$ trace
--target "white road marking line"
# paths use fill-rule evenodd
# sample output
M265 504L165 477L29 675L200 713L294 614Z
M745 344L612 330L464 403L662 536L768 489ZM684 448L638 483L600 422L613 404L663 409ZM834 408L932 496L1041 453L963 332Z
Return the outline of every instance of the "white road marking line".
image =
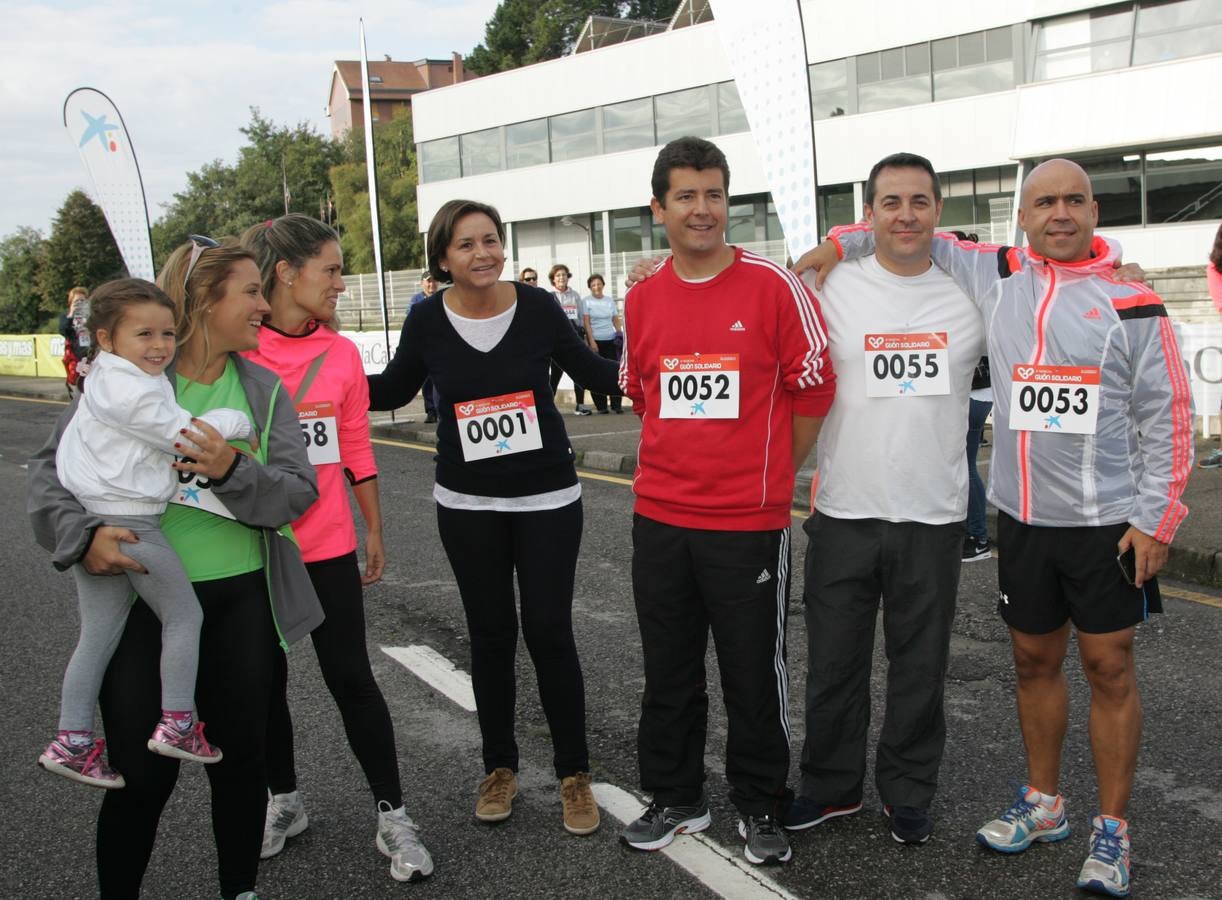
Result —
M737 853L727 850L703 834L678 837L670 846L659 851L721 897L731 900L797 900L794 896L750 864ZM432 648L425 645L411 645L407 647L381 647L382 651L467 711L475 712L475 703L469 675ZM617 786L600 782L591 786L599 806L621 823L626 824L639 816L645 805L639 798Z
M470 676L433 649L424 645L413 645L406 647L381 647L382 651L401 664L423 681L441 692L466 711L475 712L476 706Z
M590 438L606 436L621 436L627 434L631 434L636 435L635 431L620 430L608 432L581 434L568 434L570 441L583 438Z
M678 836L672 844L660 851L720 896L737 900L797 900L797 898L745 860L740 853L732 853L702 834ZM595 783L592 788L599 806L625 825L640 816L645 804L633 794L611 784Z

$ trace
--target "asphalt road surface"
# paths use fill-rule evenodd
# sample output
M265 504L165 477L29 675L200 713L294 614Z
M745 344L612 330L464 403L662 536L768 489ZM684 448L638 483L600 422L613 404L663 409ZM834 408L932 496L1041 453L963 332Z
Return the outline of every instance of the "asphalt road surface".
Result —
M511 820L490 828L473 818L475 786L482 775L476 720L460 698L469 649L461 604L434 526L431 450L380 441L377 448L389 563L386 578L365 595L369 651L395 723L406 801L437 864L433 878L414 886L392 882L374 843L374 808L307 640L290 653L290 697L295 716L299 773L311 827L261 868L259 894L275 900L390 897L487 898L1027 898L1073 897L1096 801L1085 719L1087 688L1075 665L1071 667L1072 711L1061 781L1075 834L1010 858L975 845L974 830L1009 804L1012 781L1024 778L1008 642L995 610L996 568L992 560L964 566L946 695L949 733L931 842L920 848L899 846L888 835L868 773L865 810L792 837L793 862L761 871L744 863L722 771L725 723L710 649L711 723L706 759L713 825L703 836L679 838L670 854L639 854L619 846L616 817L636 814L635 731L643 676L629 579L631 494L625 479L604 475L583 476L585 526L575 602L575 626L585 674L592 767L605 805L601 830L582 839L564 833L546 726L525 647L519 655L518 735L522 753L521 788ZM0 897L71 898L95 896L92 828L101 793L43 773L33 764L55 725L60 677L76 639L76 603L69 575L56 573L30 536L24 509L27 457L44 439L62 406L0 399L0 579L4 584L0 660L4 718L0 739ZM1137 656L1147 719L1131 808L1134 895L1148 898L1222 898L1222 752L1220 742L1222 592L1168 583L1167 612L1140 629ZM152 898L216 898L217 890L203 767L187 765L165 815L143 895ZM806 636L800 606L804 537L796 528L789 645L795 781L800 747ZM446 680L416 674L382 648L412 648L414 656L442 657L458 669ZM881 718L886 661L876 648L874 734Z

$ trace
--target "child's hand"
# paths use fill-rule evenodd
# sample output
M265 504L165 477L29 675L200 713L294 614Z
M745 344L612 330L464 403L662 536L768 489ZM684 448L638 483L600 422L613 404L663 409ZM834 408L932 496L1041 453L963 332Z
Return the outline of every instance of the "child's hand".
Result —
M184 429L182 433L183 441L175 443L175 450L189 458L171 464L175 469L194 473L214 480L223 478L232 468L237 451L228 444L217 430L206 422L198 419L192 419L193 429Z
M379 581L383 575L385 562L382 536L380 532L372 532L367 535L365 545L366 564L364 572L361 577L362 586L369 586Z

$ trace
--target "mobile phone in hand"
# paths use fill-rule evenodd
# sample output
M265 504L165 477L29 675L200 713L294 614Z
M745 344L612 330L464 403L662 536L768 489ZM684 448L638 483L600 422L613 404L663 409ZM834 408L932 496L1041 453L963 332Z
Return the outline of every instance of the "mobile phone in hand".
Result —
M1128 550L1117 556L1117 563L1126 582L1131 586L1135 586L1136 582L1136 559L1134 547L1130 546Z

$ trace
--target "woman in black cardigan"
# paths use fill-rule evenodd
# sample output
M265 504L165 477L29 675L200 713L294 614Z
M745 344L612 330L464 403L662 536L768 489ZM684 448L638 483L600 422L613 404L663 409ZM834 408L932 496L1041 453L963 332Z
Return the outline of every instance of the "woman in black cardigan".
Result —
M409 401L429 377L440 396L435 490L439 532L463 599L471 641L471 673L483 743L485 776L480 784L475 816L486 823L509 818L517 788L518 748L514 738L515 668L518 622L513 585L515 573L520 587L522 631L535 668L542 704L553 739L555 772L560 782L564 827L573 834L589 834L599 827L599 813L591 793L582 674L572 630L571 608L582 525L581 490L563 420L554 403L549 381L549 360L555 359L575 380L602 392L619 394L617 366L590 351L548 292L500 278L505 262L503 225L494 207L458 199L443 205L428 230L429 271L440 282L453 284L419 303L405 322L395 355L382 374L369 377L371 410L395 409Z

